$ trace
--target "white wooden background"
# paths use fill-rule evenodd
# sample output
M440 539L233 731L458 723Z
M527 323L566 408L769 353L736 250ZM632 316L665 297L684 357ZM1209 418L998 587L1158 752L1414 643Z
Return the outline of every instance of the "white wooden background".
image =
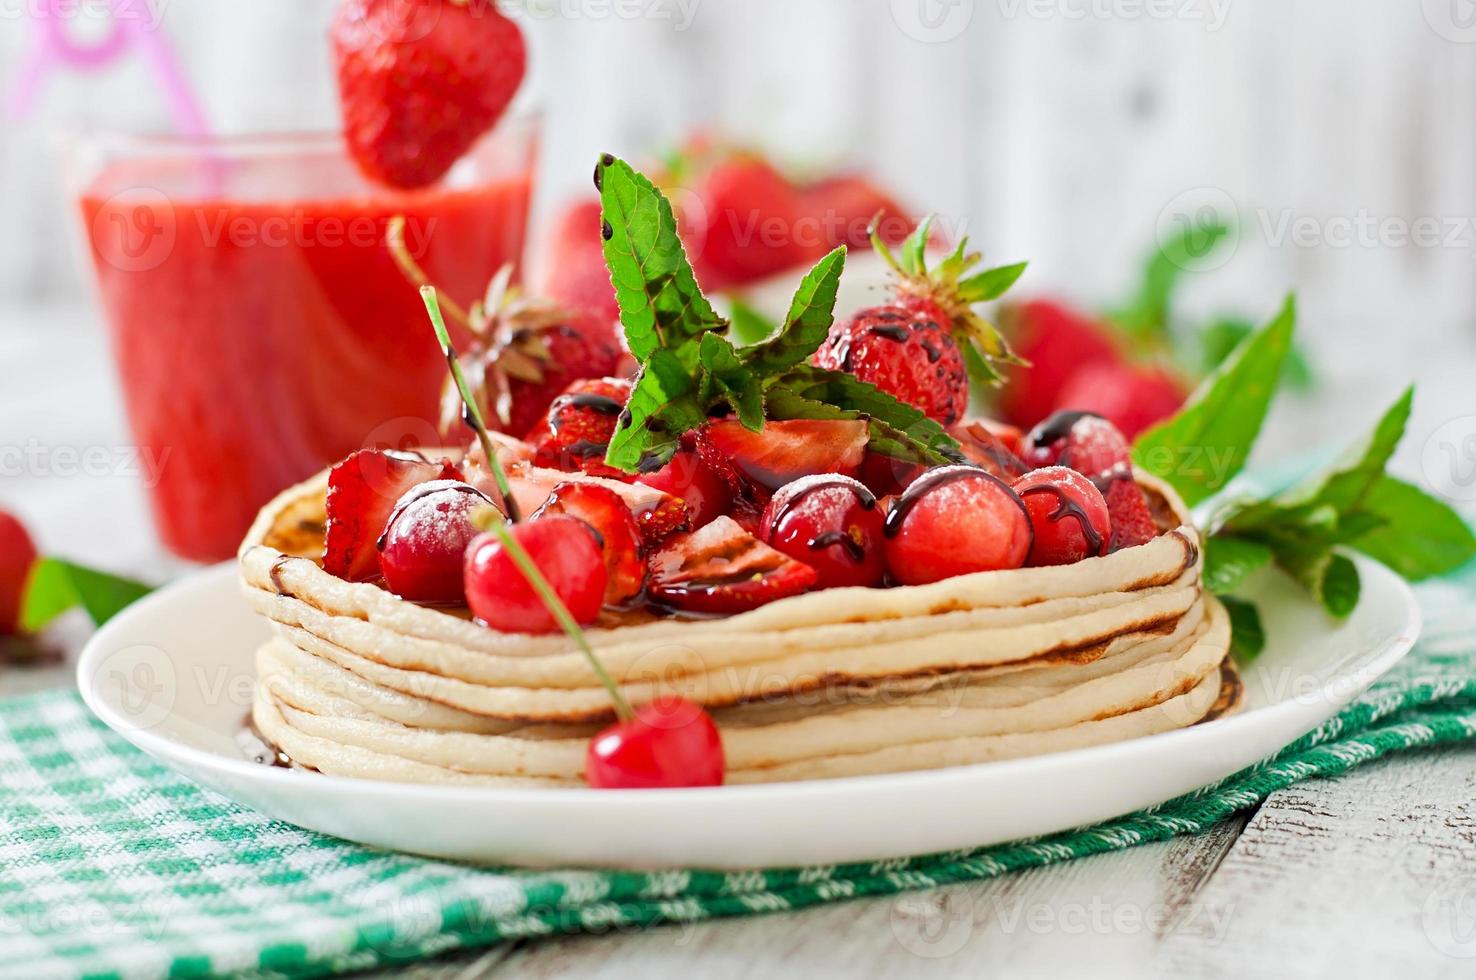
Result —
M1060 291L1089 303L1114 300L1159 226L1185 207L1217 202L1241 212L1242 237L1228 265L1193 282L1192 306L1269 312L1286 287L1301 290L1305 334L1323 364L1327 383L1317 401L1282 404L1269 437L1273 454L1348 436L1413 377L1424 389L1400 466L1408 477L1473 491L1431 469L1427 446L1476 434L1476 276L1476 33L1463 0L687 0L535 0L543 13L527 25L538 55L530 93L549 113L541 204L584 191L592 155L605 148L636 156L704 123L764 145L799 166L862 163L900 188L913 205L960 219L995 256L1033 260L1024 291ZM1321 976L1473 976L1476 964L1476 753L1449 749L1373 765L1340 779L1296 786L1212 835L1135 849L976 885L782 916L499 949L424 969L425 975L886 975ZM153 544L137 479L125 461L94 474L67 470L63 450L129 450L104 345L74 268L53 142L59 131L90 126L160 127L166 122L143 69L135 64L96 77L53 81L30 118L0 124L0 447L40 445L42 464L0 475L0 504L20 511L49 550L158 578L180 569ZM159 8L219 130L328 127L335 115L322 41L330 0L162 0ZM25 38L24 0L0 0L0 90L8 85ZM66 682L65 672L0 672L0 693ZM1423 219L1433 238L1413 244L1398 231Z

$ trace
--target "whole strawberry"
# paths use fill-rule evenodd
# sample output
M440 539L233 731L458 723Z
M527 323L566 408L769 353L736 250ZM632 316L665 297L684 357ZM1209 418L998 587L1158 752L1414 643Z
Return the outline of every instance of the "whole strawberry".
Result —
M398 187L411 188L433 184L500 118L519 87L526 69L526 49L520 29L499 12L496 0L342 0L330 29L346 138L356 162L371 179Z
M993 383L1000 379L992 364L1018 362L1000 333L974 309L974 304L999 298L1023 272L1024 264L972 272L981 256L968 252L966 237L931 270L925 256L933 219L929 217L904 241L896 256L874 226L870 235L873 247L893 269L896 279L889 303L861 311L848 320L836 321L814 360L818 367L848 371L914 407L946 426L959 422L967 409L969 376L966 366L971 361L977 379Z
M847 371L910 404L947 427L964 417L968 404L968 379L959 347L944 325L949 320L935 305L924 301L864 309L835 326L814 359L816 365L827 369Z
M503 269L494 280L482 305L474 309L470 324L475 340L460 356L461 366L477 395L489 427L522 438L542 422L552 401L578 379L603 377L614 372L621 356L613 321L600 313L569 308L540 298L524 297L508 285L510 270ZM454 386L448 384L443 395L443 428L450 432L460 415L461 399Z
M1028 365L1013 366L1007 372L1007 381L999 393L998 406L1004 420L1022 428L1034 427L1058 408L1082 408L1095 407L1064 400L1063 394L1076 375L1089 365L1103 364L1112 365L1121 364L1122 360L1106 328L1061 304L1047 300L1034 300L1006 310L1003 321L1014 349Z
M540 292L567 307L589 311L613 323L619 319L619 308L604 257L600 231L602 218L599 200L592 200L571 203L554 219L545 252Z

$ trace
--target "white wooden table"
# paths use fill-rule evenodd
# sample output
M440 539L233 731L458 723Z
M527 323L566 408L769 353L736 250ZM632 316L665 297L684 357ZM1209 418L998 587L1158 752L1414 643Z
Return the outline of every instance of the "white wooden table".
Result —
M1414 754L1368 765L1338 779L1310 781L1274 795L1252 813L1228 821L1209 834L1154 844L980 883L786 914L620 934L511 944L418 967L410 974L424 977L498 975L643 977L811 975L878 976L926 972L952 976L1146 976L1253 978L1267 976L1476 977L1476 749L1458 748ZM107 474L70 473L56 447L127 449L106 349L89 317L77 311L0 311L0 448L36 443L42 463L0 472L0 505L18 510L37 532L45 550L158 580L184 569L156 549L137 482L124 464ZM1315 433L1346 437L1372 417L1399 381L1349 377L1325 389L1316 406L1283 407L1272 448L1294 449ZM1441 423L1476 409L1464 379L1470 354L1418 368L1425 392L1403 460L1417 468L1420 444ZM0 695L71 683L68 669L0 670ZM62 640L75 647L76 629Z

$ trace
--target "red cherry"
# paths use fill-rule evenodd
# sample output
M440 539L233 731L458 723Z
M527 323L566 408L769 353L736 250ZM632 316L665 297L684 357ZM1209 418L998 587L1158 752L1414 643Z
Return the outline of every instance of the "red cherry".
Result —
M8 513L0 511L0 636L15 634L18 629L26 582L38 555L30 535L18 519Z
M637 708L633 719L612 725L593 737L586 753L585 777L590 787L604 789L642 789L717 786L723 784L725 765L723 747L717 727L703 708L676 696L662 696Z
M1034 542L1026 563L1031 566L1063 565L1107 553L1111 530L1107 504L1100 490L1080 473L1065 467L1050 467L1033 471L1011 484L1023 501L1029 513L1034 533Z
M760 538L778 550L811 566L817 572L817 587L880 586L887 572L883 547L883 515L872 492L855 479L835 474L823 474L800 479L781 488L767 505L760 523Z
M377 543L381 571L389 590L408 600L430 603L461 603L464 598L463 563L467 545L478 533L469 516L476 507L491 505L491 499L470 484L454 480L435 480L413 488L398 500Z
M919 585L980 571L1019 568L1024 564L1033 543L1030 516L1022 501L1008 485L982 469L961 465L934 468L914 482L893 504L885 522L885 554L893 577L902 585Z
M683 448L661 469L636 477L637 482L682 499L687 506L691 529L700 528L726 512L732 503L733 493L730 483L695 450Z
M1131 466L1131 453L1127 440L1111 422L1090 412L1074 411L1058 411L1028 433L1021 457L1034 468L1058 465L1069 467L1086 476L1093 477L1118 471Z
M565 514L587 522L600 536L607 576L607 583L604 602L609 605L621 605L635 598L643 589L647 566L640 554L640 533L634 516L622 497L610 488L592 483L571 481L559 484L546 501L529 519L538 520L556 514Z
M577 623L584 626L593 623L600 613L608 578L597 533L584 521L568 516L552 515L510 527L509 532L521 544ZM488 532L476 537L465 554L465 596L474 616L492 628L507 632L538 633L558 632L559 624L495 533Z

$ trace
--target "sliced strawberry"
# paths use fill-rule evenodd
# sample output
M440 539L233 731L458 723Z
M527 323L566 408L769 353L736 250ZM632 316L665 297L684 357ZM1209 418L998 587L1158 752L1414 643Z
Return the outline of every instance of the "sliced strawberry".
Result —
M545 418L529 432L527 441L534 447L535 465L571 472L582 472L609 479L629 481L633 477L605 464L604 458L631 390L631 383L623 379L602 378L575 381L550 404Z
M653 549L673 533L689 528L688 512L683 500L643 484L629 483L535 467L517 467L508 474L513 497L521 513L529 514L541 507L559 485L566 483L588 483L609 489L621 497L634 515L646 550Z
M824 473L837 473L854 476L862 463L868 437L868 424L860 420L800 420L767 422L759 432L752 432L735 419L709 422L699 433L698 446L705 459L716 468L771 491L803 476Z
M777 599L800 594L817 583L816 570L764 544L730 518L721 517L697 531L674 539L652 559L649 593L653 601L682 611L713 614L735 614L753 609Z
M330 470L326 498L326 525L323 566L330 574L351 581L366 581L379 575L379 555L376 545L396 504L407 491L428 481L461 478L457 466L448 460L430 460L419 454L396 451L362 450L349 456Z
M958 440L961 450L968 459L1007 482L1012 482L1030 469L1007 445L987 422L976 420L955 425L949 432ZM1012 430L1018 440L1019 432L1007 425L1007 430Z
M622 605L639 595L644 585L646 567L640 553L640 534L635 517L620 494L606 487L588 482L566 482L556 486L547 500L529 519L536 520L547 515L560 514L575 517L588 523L600 535L603 557L608 575L604 598L605 605Z
M1124 548L1145 544L1156 537L1159 531L1142 488L1130 477L1124 476L1112 480L1105 495L1111 530L1109 551L1115 552Z
M684 447L661 469L637 476L636 481L682 499L691 514L692 525L698 527L705 525L729 509L733 501L733 490L728 481L693 448L687 448L684 440Z

